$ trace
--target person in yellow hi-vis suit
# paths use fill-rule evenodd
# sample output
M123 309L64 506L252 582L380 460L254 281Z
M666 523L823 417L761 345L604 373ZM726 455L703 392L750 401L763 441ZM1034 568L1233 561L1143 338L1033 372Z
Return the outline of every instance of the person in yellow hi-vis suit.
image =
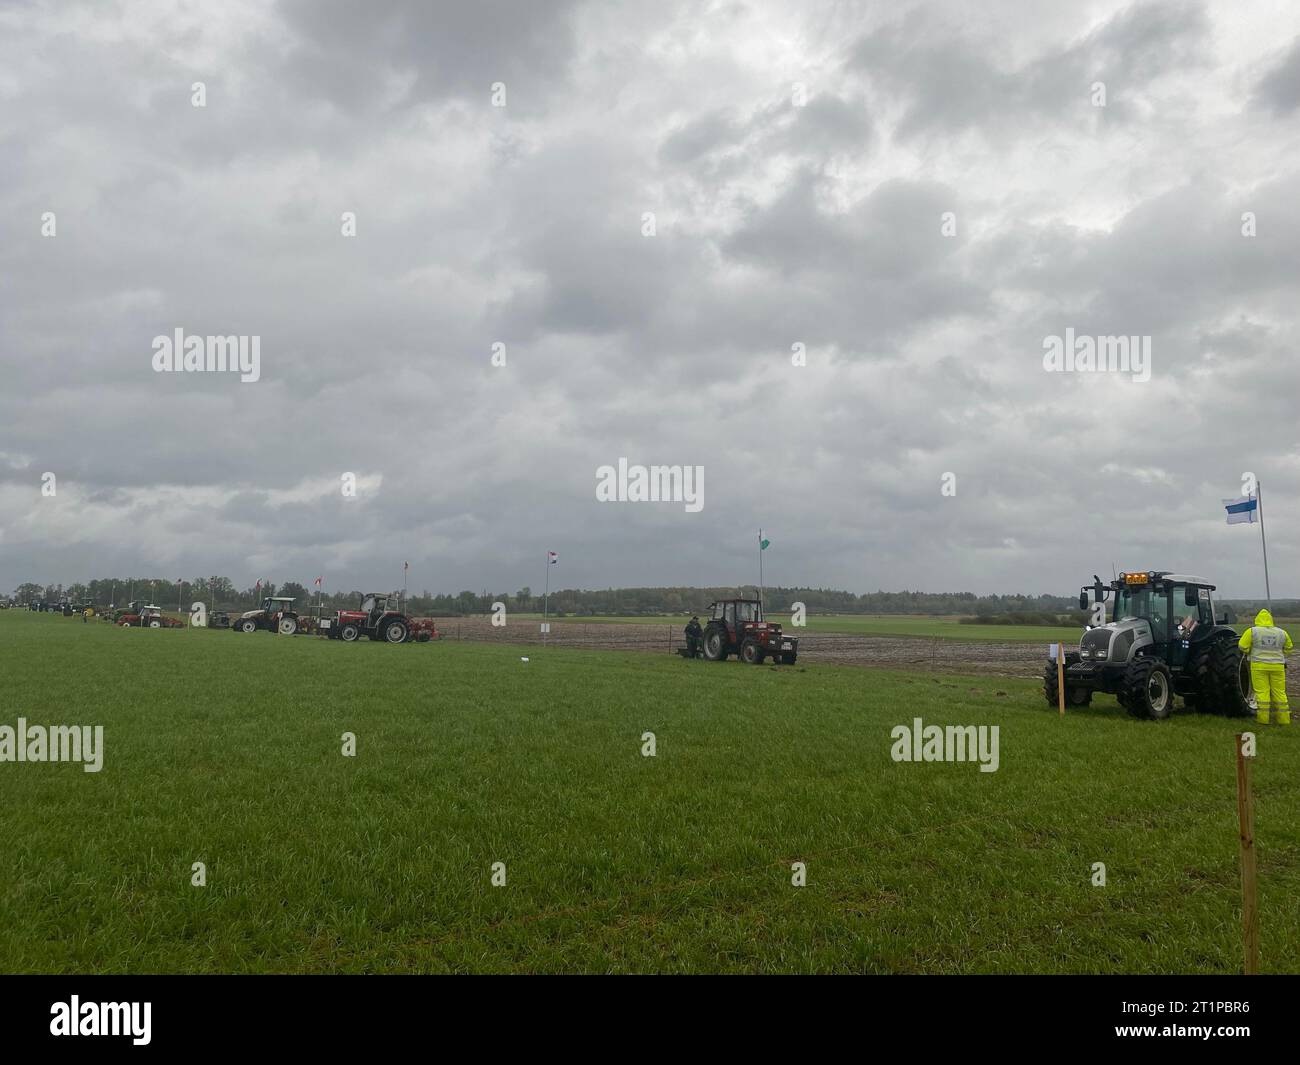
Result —
M1252 683L1257 703L1257 723L1290 725L1290 713L1286 690L1285 655L1293 650L1293 638L1284 630L1275 626L1270 612L1264 608L1256 616L1254 626L1246 630L1239 642L1240 649L1249 655Z

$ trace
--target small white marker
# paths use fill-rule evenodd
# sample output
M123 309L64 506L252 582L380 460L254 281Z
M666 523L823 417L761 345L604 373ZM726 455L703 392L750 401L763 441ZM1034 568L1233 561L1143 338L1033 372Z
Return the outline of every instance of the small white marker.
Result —
M529 658L525 656L521 656L521 657L520 661L525 663L529 662Z

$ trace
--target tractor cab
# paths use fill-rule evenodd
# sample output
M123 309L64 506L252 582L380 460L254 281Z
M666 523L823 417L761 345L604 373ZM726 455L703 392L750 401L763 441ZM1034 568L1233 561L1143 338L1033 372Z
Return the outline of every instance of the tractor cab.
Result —
M1084 643L1100 646L1101 636L1088 636L1100 632L1131 634L1131 646L1139 647L1150 644L1169 656L1171 665L1178 664L1191 644L1210 634L1216 624L1212 596L1215 586L1203 578L1161 571L1121 573L1110 585L1102 585L1098 578L1091 591L1092 602L1103 604L1102 616L1109 614L1109 621L1085 634ZM1088 609L1089 589L1083 588L1080 594L1080 609ZM1103 609L1108 601L1111 609Z
M268 616L282 613L286 611L292 611L296 599L291 597L281 597L269 596L264 598L261 610L266 612Z
M741 625L761 624L763 619L761 602L754 600L727 600L711 604L711 620L723 622L731 632L736 632Z
M390 595L386 593L366 593L363 598L357 612L365 615L369 627L373 628L389 610Z

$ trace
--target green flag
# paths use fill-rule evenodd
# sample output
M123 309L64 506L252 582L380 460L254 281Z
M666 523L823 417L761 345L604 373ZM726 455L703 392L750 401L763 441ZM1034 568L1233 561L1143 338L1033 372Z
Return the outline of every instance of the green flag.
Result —
M770 544L770 539L760 539L760 550L765 550Z

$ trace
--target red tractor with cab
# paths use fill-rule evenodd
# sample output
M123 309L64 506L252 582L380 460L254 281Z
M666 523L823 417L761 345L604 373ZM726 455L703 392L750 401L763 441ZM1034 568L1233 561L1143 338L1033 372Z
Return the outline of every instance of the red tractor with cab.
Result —
M792 665L796 662L798 650L798 638L783 636L781 625L764 621L761 601L756 599L730 599L709 604L710 618L705 625L702 638L704 659L711 661L723 661L731 654L736 654L744 663L760 665L768 656L776 663Z
M391 643L404 643L412 638L413 621L400 611L389 609L390 595L379 593L365 594L357 610L339 610L333 618L321 618L318 631L322 635L347 642L354 642L364 635L373 640Z
M157 605L140 605L133 611L120 612L114 622L120 627L177 628L184 628L184 623L165 615Z

